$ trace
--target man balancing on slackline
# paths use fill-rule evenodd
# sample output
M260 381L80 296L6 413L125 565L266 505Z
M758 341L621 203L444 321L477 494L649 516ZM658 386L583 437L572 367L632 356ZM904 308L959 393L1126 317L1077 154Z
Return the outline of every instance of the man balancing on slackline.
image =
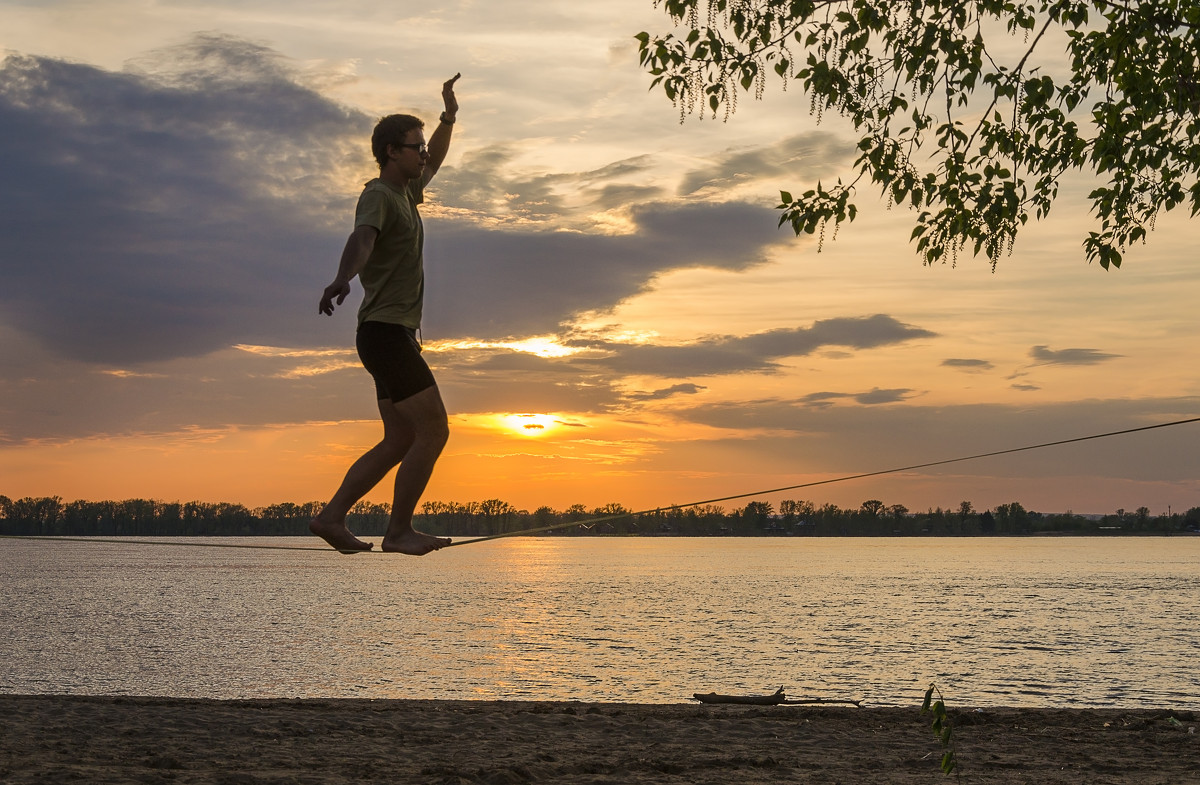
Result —
M335 280L323 291L318 311L330 316L351 292L350 280L358 276L365 293L358 315L356 345L361 362L374 379L377 401L384 428L383 439L351 465L334 497L310 523L310 531L342 552L369 550L374 546L355 537L345 523L350 508L399 464L389 525L382 543L382 551L422 555L449 545L451 540L418 532L412 528L412 516L448 437L448 417L434 378L422 355L416 332L420 326L423 292L423 229L417 206L423 202L423 190L446 158L458 107L454 89L459 73L443 84L442 94L445 110L427 145L421 120L410 115L391 115L380 119L371 137L372 151L380 167L380 176L367 183L358 201L354 228L343 251Z

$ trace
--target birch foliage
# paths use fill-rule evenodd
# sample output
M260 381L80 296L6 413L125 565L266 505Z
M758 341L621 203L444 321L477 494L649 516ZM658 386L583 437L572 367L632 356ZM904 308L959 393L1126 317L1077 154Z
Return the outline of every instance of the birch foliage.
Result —
M1048 217L1064 176L1077 169L1095 181L1088 197L1095 224L1082 240L1086 258L1107 269L1120 266L1123 252L1133 243L1144 242L1158 215L1184 204L1194 216L1200 209L1198 138L1200 134L1200 3L1177 0L1029 0L654 0L675 26L669 34L638 33L640 62L681 113L730 117L742 92L761 98L773 80L818 118L833 114L847 119L858 137L855 169L833 184L819 184L797 195L781 191L780 223L810 235L855 219L855 190L870 183L892 204L911 206L918 216L911 236L925 263L956 262L964 247L990 260L993 270L1029 217Z

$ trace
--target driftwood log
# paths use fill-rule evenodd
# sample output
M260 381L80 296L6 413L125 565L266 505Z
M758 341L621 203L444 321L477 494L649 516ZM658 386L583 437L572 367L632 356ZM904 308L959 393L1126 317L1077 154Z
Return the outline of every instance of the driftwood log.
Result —
M807 699L788 699L782 686L773 694L764 696L736 695L727 695L715 693L694 693L692 698L702 703L713 704L777 705L822 704L827 703L860 705L859 701L848 699L825 699L821 698Z

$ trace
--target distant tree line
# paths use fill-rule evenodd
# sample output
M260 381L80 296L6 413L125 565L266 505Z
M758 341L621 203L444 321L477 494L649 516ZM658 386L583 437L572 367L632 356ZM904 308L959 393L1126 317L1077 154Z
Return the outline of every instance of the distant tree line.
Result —
M1103 517L1032 512L1015 502L979 512L967 500L955 508L917 511L871 499L852 509L800 500L782 500L777 507L759 500L731 510L710 505L635 513L616 503L590 509L578 504L559 511L545 505L530 513L497 499L466 503L426 501L415 519L420 530L443 536L481 536L558 526L547 534L559 536L933 536L1095 535L1156 535L1200 533L1200 507L1153 517L1145 506L1131 512L1122 509ZM13 499L0 495L0 534L54 536L308 536L308 523L321 508L322 502L284 503L251 509L239 504L130 499L121 501L63 501L59 496ZM380 537L386 530L391 506L362 501L353 507L347 522L356 534Z

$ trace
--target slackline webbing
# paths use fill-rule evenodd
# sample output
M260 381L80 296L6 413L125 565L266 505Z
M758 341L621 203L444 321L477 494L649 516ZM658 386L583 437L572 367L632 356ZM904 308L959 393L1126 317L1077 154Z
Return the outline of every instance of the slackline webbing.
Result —
M148 540L108 537L87 537L40 535L0 535L0 539L45 540L59 542L107 543L126 545L153 545L179 547L226 548L252 549L256 550L315 551L327 552L332 549L328 546L321 547L311 546L294 546L201 542L187 542L159 540Z
M691 502L591 518L454 541L445 547L457 546L582 526L589 528L595 524L666 511L680 510L703 505L824 485L1016 453L1199 422L1200 416L1175 421L1001 450L868 472ZM303 551L331 551L329 547L288 546L176 542L106 538L60 537L24 535L0 535L0 539L50 540L57 542L88 542L189 547L261 549ZM354 553L384 553L373 549Z

